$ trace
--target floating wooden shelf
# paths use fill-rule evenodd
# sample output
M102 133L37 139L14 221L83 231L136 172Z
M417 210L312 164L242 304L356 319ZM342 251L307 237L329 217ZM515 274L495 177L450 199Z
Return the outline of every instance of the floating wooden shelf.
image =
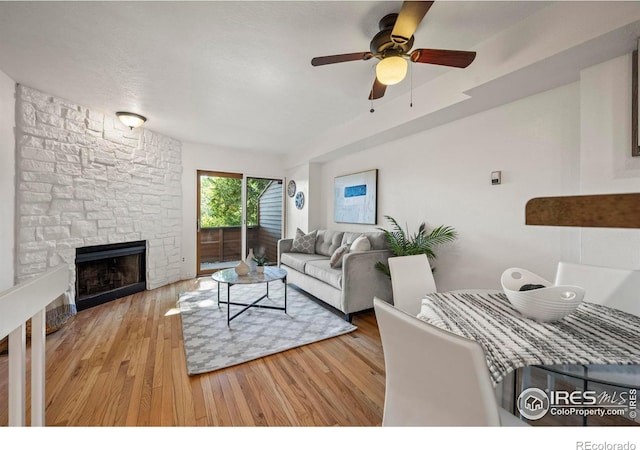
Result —
M527 202L525 210L525 224L530 225L563 226L617 228L640 228L640 193L630 193L628 194L610 194L533 198Z

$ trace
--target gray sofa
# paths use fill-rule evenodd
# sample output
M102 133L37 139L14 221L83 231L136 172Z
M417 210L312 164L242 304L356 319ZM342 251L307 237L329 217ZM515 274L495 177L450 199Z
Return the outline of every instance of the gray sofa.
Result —
M281 239L278 243L278 264L288 272L287 281L307 292L343 313L346 320L351 321L353 313L371 309L373 305L373 297L377 296L390 301L392 297L391 283L388 277L374 267L377 261L385 262L392 255L382 232L346 232L330 230L317 230L314 254L291 252L293 239ZM361 235L366 236L371 244L371 250L350 252L344 255L341 268L331 268L329 263L333 252L342 245L352 242Z

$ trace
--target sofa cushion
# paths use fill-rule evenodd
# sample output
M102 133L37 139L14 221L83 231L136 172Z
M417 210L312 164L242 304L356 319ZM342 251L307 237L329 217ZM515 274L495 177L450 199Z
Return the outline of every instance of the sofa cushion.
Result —
M343 231L323 230L318 230L315 246L315 253L326 256L331 256L337 248L342 244Z
M344 232L342 242L342 244L353 243L355 239L362 235L367 237L371 245L371 250L388 250L388 244L382 231L374 231L372 232Z
M328 258L324 260L316 260L308 262L305 267L305 273L310 276L326 283L338 289L342 289L342 269L334 269L330 267Z
M320 259L329 260L329 258L321 255L313 254L291 253L282 253L281 258L281 264L287 265L293 269L302 273L305 273L305 266L307 262Z
M330 259L330 268L338 268L342 267L342 263L344 255L345 255L349 252L350 248L349 244L344 244L337 248L331 256Z
M359 236L351 245L350 247L350 251L367 251L371 250L371 244L369 240L366 236L362 235L364 236Z
M315 253L315 244L317 233L317 229L307 234L303 232L298 228L297 228L295 237L292 243L291 251L299 253L311 254Z

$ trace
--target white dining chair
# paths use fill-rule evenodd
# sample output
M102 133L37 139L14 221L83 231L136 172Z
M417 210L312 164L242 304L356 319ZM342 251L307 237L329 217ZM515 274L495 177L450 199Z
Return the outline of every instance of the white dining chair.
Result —
M498 406L482 348L478 343L433 326L399 309L376 297L373 302L382 342L386 376L386 387L382 426L491 426L510 425L527 426L525 423Z
M422 299L429 293L437 292L435 282L430 264L428 258L425 254L416 255L392 257L388 259L389 266L391 277L393 300L394 306L412 315L417 315L420 311Z
M581 287L585 289L584 301L604 305L635 315L640 317L640 299L637 295L640 291L640 271L582 264L570 262L561 261L558 263L554 285L572 285ZM521 390L533 385L531 368L524 368L521 373ZM546 389L555 389L556 372L545 370L545 366L538 366L537 369L546 372ZM599 370L614 373L622 369L614 365Z
M576 285L585 289L584 301L600 304L621 310L635 315L640 316L640 299L638 295L640 291L640 271L588 265L562 261L558 263L555 281L555 285Z

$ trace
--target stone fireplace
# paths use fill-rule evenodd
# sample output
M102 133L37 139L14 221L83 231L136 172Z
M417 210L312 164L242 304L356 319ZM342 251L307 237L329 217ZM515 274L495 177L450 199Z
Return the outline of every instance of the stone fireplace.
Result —
M24 281L62 263L70 266L69 301L78 298L76 274L76 249L140 241L146 241L146 256L142 270L147 290L180 280L181 267L182 181L181 142L144 128L131 130L120 123L115 115L94 110L18 84L16 94L16 281ZM70 304L61 311L66 315L75 313L75 304Z

